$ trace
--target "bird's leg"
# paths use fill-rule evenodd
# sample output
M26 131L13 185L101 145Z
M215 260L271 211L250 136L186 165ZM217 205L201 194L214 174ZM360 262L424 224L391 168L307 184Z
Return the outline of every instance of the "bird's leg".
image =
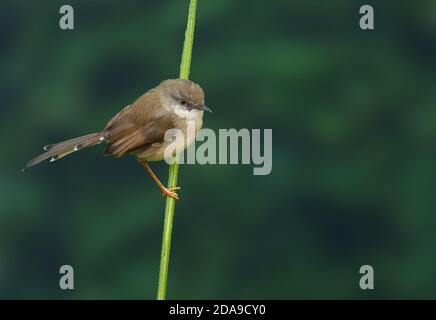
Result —
M163 192L163 196L168 196L176 200L177 200L179 199L178 194L174 191L180 189L180 187L170 188L166 188L154 173L149 166L146 160L140 163L143 165L147 172L161 190Z

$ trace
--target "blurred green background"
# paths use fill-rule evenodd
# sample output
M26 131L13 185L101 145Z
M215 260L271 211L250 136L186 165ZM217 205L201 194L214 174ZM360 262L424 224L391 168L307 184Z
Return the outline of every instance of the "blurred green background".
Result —
M183 165L180 170L181 199L176 207L168 290L168 299L436 298L436 89L436 1L277 1L199 0L191 76L206 91L206 102L215 112L205 116L205 128L273 128L273 172L267 176L253 176L250 165ZM74 154L53 164L45 163L22 174L19 169L46 144L100 130L111 116L163 79L177 77L189 1L67 1L75 10L75 31L61 31L58 25L62 1L19 1L2 1L0 7L0 85L2 154L0 160L0 298L123 299L153 299L156 292L164 208L160 192L132 157L117 160L102 156L102 145ZM359 27L359 6L372 3L375 10L375 31L362 31ZM375 268L375 291L362 291L359 287L359 268L366 263ZM75 290L59 290L59 268L68 263L75 269ZM159 176L166 180L168 171L166 163L153 164Z

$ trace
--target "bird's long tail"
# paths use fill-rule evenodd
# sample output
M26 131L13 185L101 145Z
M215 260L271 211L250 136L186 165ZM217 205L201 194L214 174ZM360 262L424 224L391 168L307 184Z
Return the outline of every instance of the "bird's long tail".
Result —
M28 168L38 164L45 160L50 159L50 163L57 160L76 151L80 150L84 148L93 146L98 144L104 141L104 133L102 132L95 133L89 134L68 140L54 144L45 146L44 148L45 152L37 156L28 162L22 171Z

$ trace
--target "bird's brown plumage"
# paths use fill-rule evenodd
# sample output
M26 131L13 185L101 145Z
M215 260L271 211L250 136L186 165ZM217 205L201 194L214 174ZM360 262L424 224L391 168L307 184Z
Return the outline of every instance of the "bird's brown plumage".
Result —
M159 94L154 90L150 90L138 99L131 105L127 107L110 120L103 131L105 140L108 144L104 154L120 157L126 154L154 143L163 142L165 132L173 127L172 116L168 116L163 108L161 108Z
M26 169L47 159L56 160L82 148L95 145L104 141L108 144L105 150L105 154L120 157L127 154L135 154L139 157L146 159L162 148L167 130L174 128L182 128L184 123L179 116L168 108L168 101L181 101L193 106L204 105L204 92L199 85L189 80L176 79L163 81L159 86L148 91L113 117L101 132L95 133L72 139L49 146L46 152L27 162ZM196 129L201 127L202 112L198 119Z

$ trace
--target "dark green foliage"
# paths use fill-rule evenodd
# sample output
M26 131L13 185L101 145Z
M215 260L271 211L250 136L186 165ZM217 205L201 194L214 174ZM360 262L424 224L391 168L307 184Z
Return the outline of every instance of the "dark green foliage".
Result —
M340 0L322 3L307 1L200 1L190 78L204 86L207 103L215 112L204 116L206 128L273 128L273 170L271 176L252 176L251 166L180 166L181 201L177 203L167 298L434 298L436 294L436 210L436 111L435 44L436 34L435 1L375 3L375 30L364 32L358 28L360 2ZM3 149L0 164L0 298L154 298L156 290L164 203L156 187L133 158L114 159L102 157L99 147L82 151L52 164L45 164L22 173L20 169L44 145L99 130L110 117L160 80L178 76L188 1L87 1L72 1L76 14L75 31L61 31L58 26L60 1L5 1L0 6L0 133ZM375 292L363 292L358 288L359 268L365 263L375 267ZM70 263L75 269L75 291L63 292L58 288L59 266ZM164 163L153 165L165 182L169 170Z

